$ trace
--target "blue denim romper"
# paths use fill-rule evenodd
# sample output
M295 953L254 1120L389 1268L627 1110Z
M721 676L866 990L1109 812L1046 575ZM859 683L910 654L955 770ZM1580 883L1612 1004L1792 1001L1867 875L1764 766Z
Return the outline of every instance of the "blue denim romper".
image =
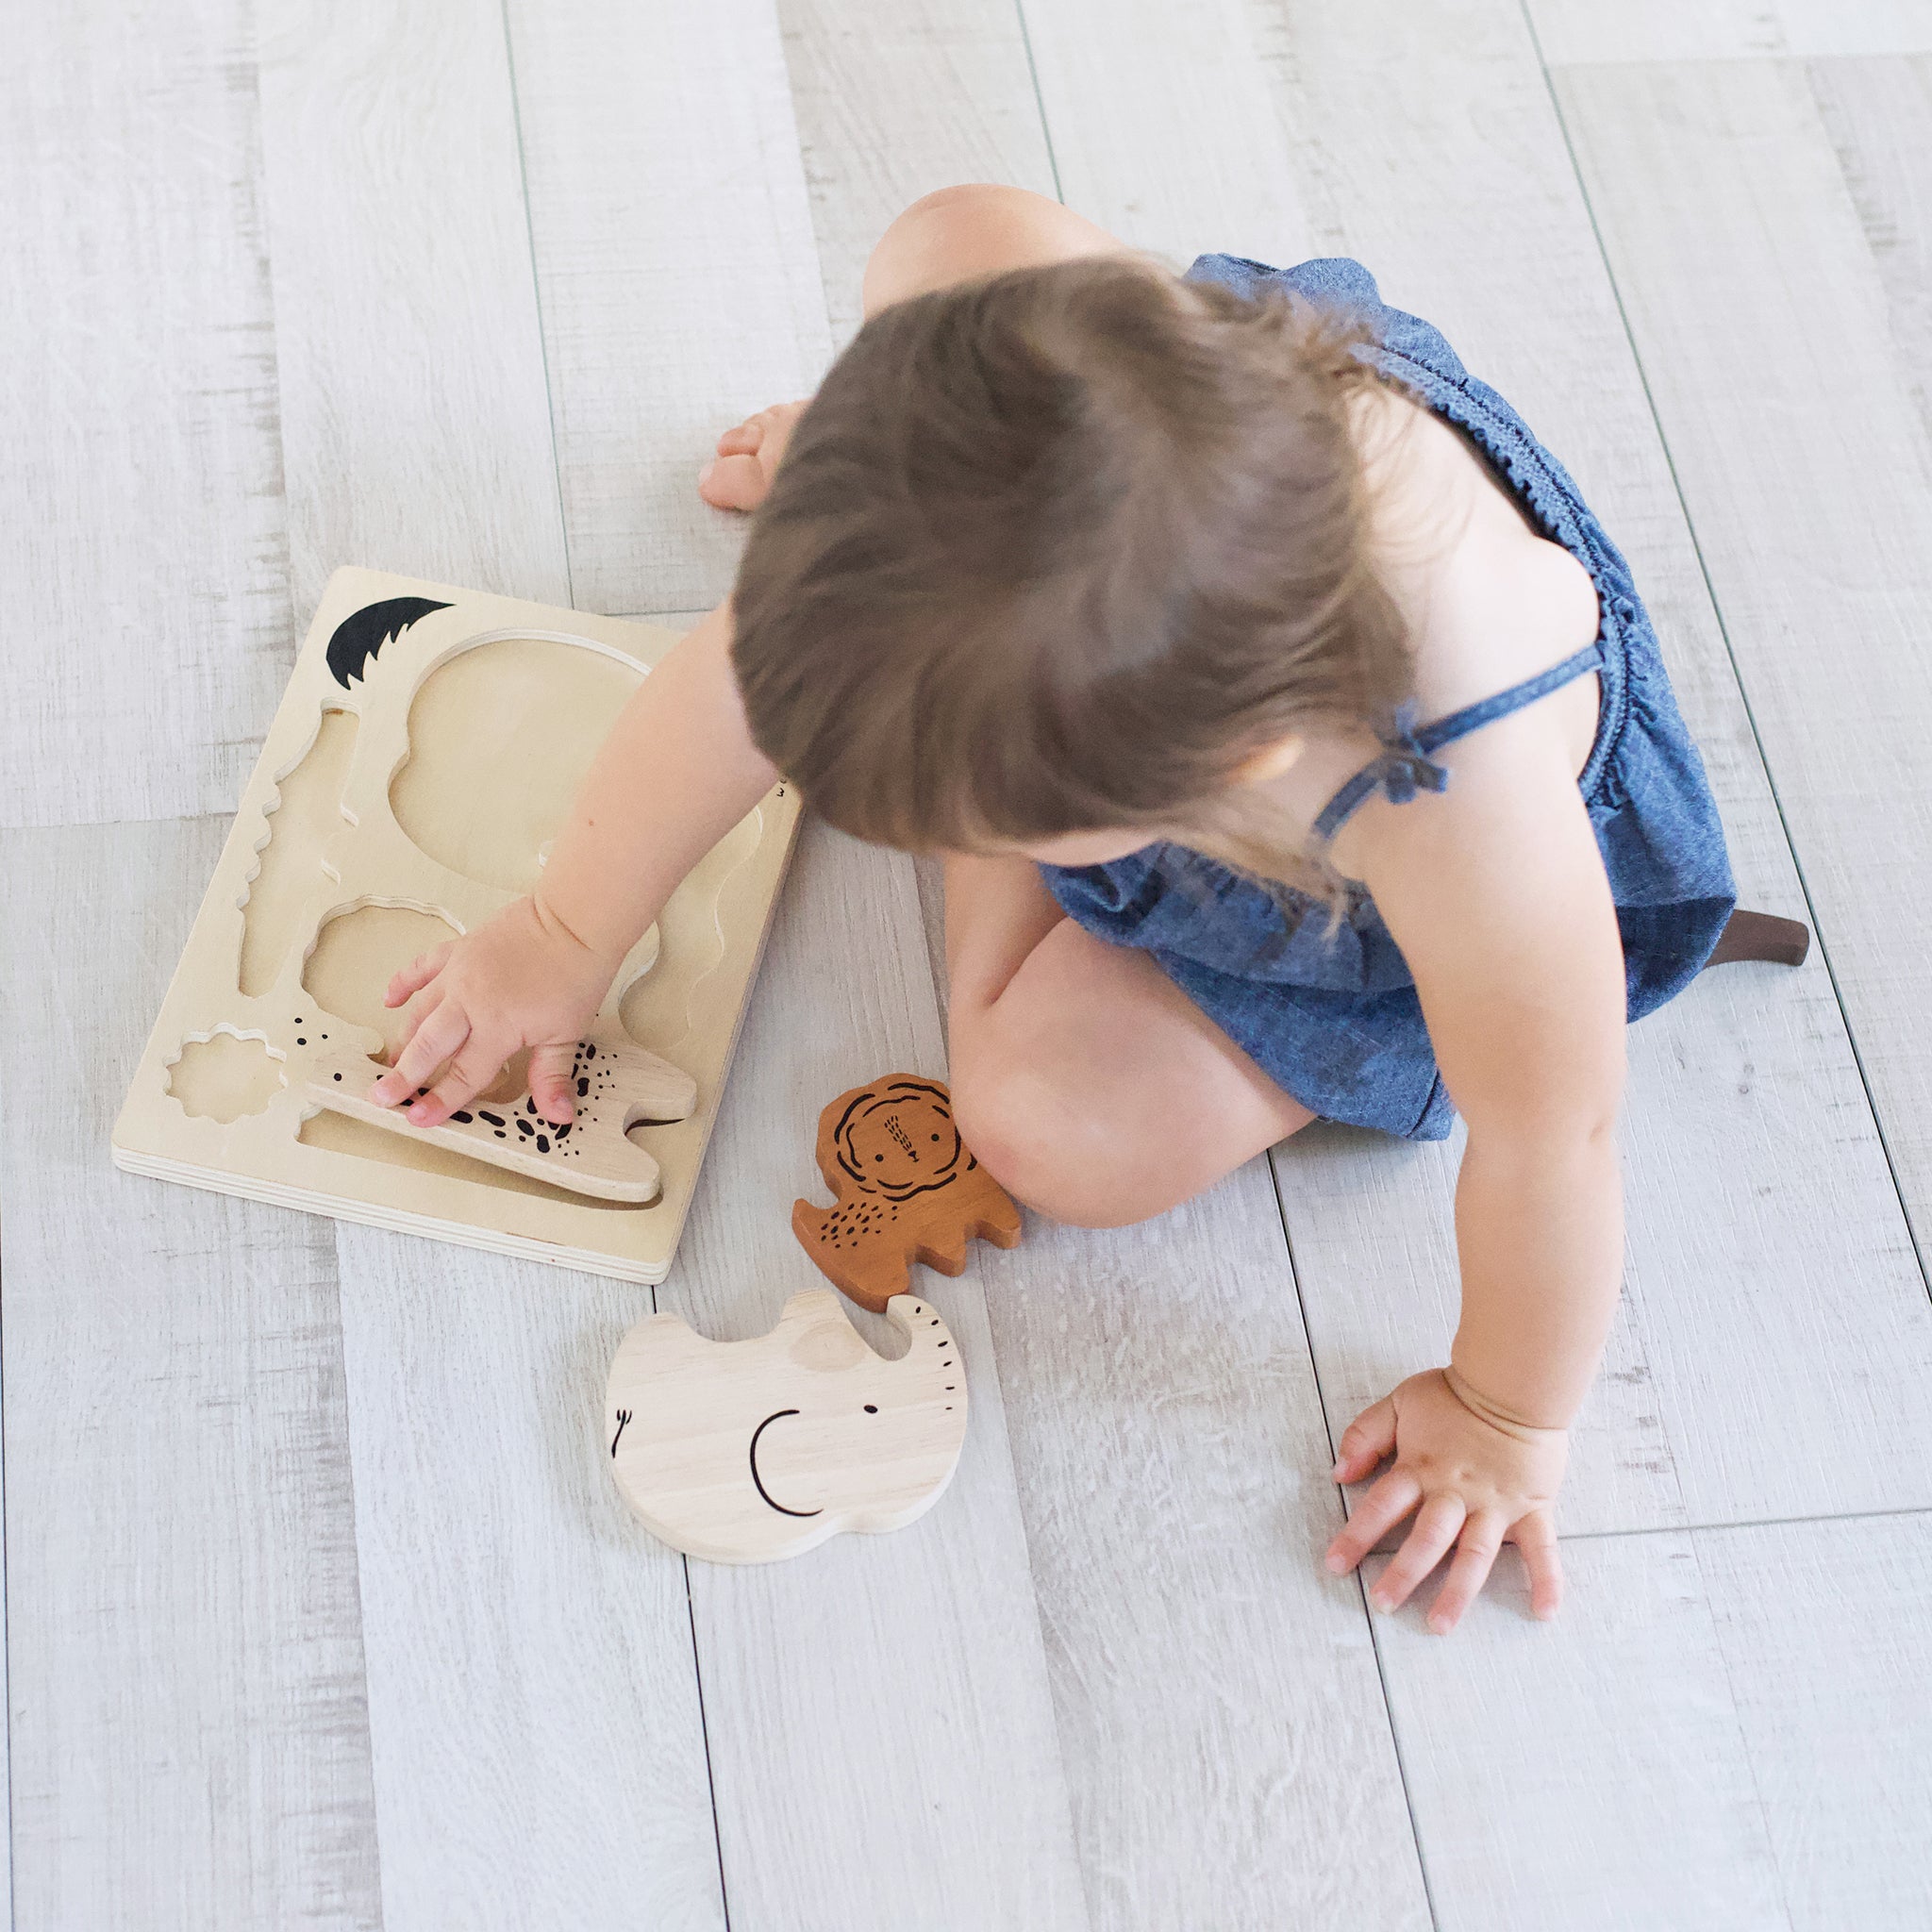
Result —
M1719 814L1626 564L1564 471L1501 395L1469 375L1444 338L1429 324L1382 303L1371 274L1350 258L1313 259L1285 271L1224 255L1199 258L1188 276L1250 293L1274 284L1312 302L1362 313L1379 344L1364 351L1375 366L1471 437L1540 532L1567 548L1591 573L1602 608L1599 637L1587 650L1535 678L1420 729L1406 707L1385 754L1341 789L1316 823L1326 839L1376 789L1398 804L1448 782L1431 752L1593 669L1602 679L1598 734L1579 781L1619 914L1631 1021L1657 1008L1690 983L1713 950L1736 900ZM1257 882L1188 848L1163 841L1101 866L1041 868L1050 891L1071 918L1107 941L1145 949L1183 991L1287 1091L1317 1115L1424 1141L1446 1138L1453 1120L1409 970L1367 892L1356 885L1337 932L1324 903L1286 886Z

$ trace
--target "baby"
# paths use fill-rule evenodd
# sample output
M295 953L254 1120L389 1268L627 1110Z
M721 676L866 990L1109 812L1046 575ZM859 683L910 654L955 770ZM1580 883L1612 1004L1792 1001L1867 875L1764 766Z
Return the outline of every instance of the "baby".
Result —
M569 1121L572 1046L630 948L691 866L785 773L818 814L860 838L943 856L953 1098L964 1140L1010 1191L1049 1217L1101 1227L1163 1211L1318 1117L1431 1141L1468 1124L1456 1203L1463 1307L1449 1363L1411 1375L1347 1427L1333 1475L1354 1484L1389 1460L1326 1556L1340 1573L1413 1515L1373 1600L1393 1609L1453 1551L1428 1623L1448 1631L1479 1591L1505 1540L1520 1546L1538 1616L1554 1615L1562 1591L1553 1517L1572 1418L1591 1386L1619 1289L1623 1234L1617 1139L1626 1023L1679 992L1712 955L1735 902L1720 823L1625 565L1559 465L1426 323L1385 306L1359 265L1323 259L1284 271L1209 255L1178 279L1055 203L1014 190L966 187L924 197L888 229L865 273L866 325L810 402L769 408L724 434L698 486L710 504L755 513L734 592L644 682L611 730L534 894L398 974L389 1003L413 1000L410 1037L374 1094L427 1126L466 1104L524 1046L539 1109Z

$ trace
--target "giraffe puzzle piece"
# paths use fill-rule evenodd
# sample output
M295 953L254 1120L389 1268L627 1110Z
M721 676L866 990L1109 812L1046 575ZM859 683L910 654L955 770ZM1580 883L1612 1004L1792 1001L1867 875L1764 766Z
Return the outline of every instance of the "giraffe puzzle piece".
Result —
M556 1126L541 1117L527 1092L507 1103L475 1099L438 1127L417 1127L400 1108L384 1108L367 1099L369 1086L386 1068L350 1044L313 1052L305 1091L308 1101L372 1125L419 1139L578 1194L636 1205L654 1201L661 1191L658 1164L651 1155L626 1139L627 1128L640 1123L684 1120L696 1108L696 1082L679 1069L637 1045L614 1027L596 1028L577 1044L572 1076L577 1116L569 1125Z
M658 1538L686 1554L719 1562L761 1562L799 1555L843 1529L870 1533L902 1527L928 1508L951 1480L962 1445L968 1410L966 1381L954 1340L934 1308L909 1294L891 1299L886 1315L909 1340L905 1356L885 1360L857 1334L831 1291L817 1288L791 1297L774 1330L755 1340L720 1343L698 1335L675 1314L658 1313L633 1325L619 1347L607 1387L605 1439L617 1486L630 1510Z
M892 1074L838 1096L820 1115L815 1158L837 1201L829 1211L802 1199L793 1204L792 1230L821 1271L849 1297L877 1313L908 1286L910 1261L917 1259L951 1276L963 1272L968 1241L979 1237L1006 1249L1018 1245L1022 1230L1018 1208L960 1142L945 1085L917 1076Z

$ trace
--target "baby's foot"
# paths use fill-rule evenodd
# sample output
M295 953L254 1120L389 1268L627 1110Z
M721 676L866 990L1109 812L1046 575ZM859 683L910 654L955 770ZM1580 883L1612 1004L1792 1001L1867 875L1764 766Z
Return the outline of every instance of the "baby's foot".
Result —
M718 438L716 458L703 466L698 475L699 494L708 502L721 508L749 511L758 508L769 491L776 469L806 402L800 401L767 407Z

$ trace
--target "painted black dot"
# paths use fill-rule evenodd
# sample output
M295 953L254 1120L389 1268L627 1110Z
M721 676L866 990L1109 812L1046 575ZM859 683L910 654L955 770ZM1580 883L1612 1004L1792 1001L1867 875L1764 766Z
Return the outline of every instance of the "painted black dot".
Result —
M304 1016L298 1015L294 1017L294 1024L305 1024Z
M957 1385L944 1385L945 1392L952 1392Z
M494 1138L501 1139L507 1139L507 1132L501 1128L493 1129Z
M864 1405L865 1413L874 1414L878 1413L876 1405L869 1404Z
M332 1077L336 1082L340 1083L342 1078L342 1074L339 1072L334 1074Z
M299 1046L305 1046L308 1042L306 1037L297 1037L295 1043Z
M938 1318L934 1318L929 1325L940 1325Z
M461 1124L472 1124L475 1117L470 1111L454 1111L450 1116L451 1121Z
M506 1124L502 1116L489 1111L479 1109L481 1119L495 1127L503 1127Z
M589 1081L586 1077L577 1079L575 1084L577 1094L581 1097L587 1096L589 1091Z
M931 1141L935 1143L939 1142L941 1137L936 1133L930 1137Z
M885 1157L881 1154L875 1154L874 1158L875 1162L882 1162Z
M551 1144L548 1136L541 1132L536 1135L536 1145L539 1152L547 1154L550 1150Z
M525 1137L531 1136L535 1131L525 1120L519 1118L514 1122L518 1131Z

